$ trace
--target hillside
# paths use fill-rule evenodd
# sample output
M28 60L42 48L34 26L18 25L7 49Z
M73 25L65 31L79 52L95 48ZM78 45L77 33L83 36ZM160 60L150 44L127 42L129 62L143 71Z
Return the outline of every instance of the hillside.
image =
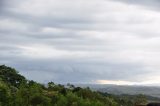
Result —
M68 83L66 87L62 85L58 84L59 85L52 83L54 82L49 82L46 87L44 85L31 80L26 79L26 78L18 73L14 68L8 67L4 65L1 65L0 68L0 106L123 106L133 106L136 104L143 104L147 103L147 98L143 95L134 95L129 97L128 95L118 96L106 93L99 92L90 90L90 88L86 87L87 88L76 87L73 85L69 84Z
M152 86L137 86L131 85L133 86L118 85L100 84L102 85L97 84L91 85L91 84L89 85L79 85L77 86L85 87L89 86L91 89L96 90L102 92L106 92L117 95L126 94L134 95L138 94L142 94L151 96L160 98L160 94L159 90L160 92L160 87Z

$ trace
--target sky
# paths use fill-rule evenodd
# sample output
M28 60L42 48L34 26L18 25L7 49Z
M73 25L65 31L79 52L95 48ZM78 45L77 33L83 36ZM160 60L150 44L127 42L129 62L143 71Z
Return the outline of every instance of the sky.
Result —
M51 81L58 83L104 84L131 85L160 85L160 29L160 1L158 0L0 0L0 65L4 64L13 67L19 71L19 73L23 75L29 79L44 83Z

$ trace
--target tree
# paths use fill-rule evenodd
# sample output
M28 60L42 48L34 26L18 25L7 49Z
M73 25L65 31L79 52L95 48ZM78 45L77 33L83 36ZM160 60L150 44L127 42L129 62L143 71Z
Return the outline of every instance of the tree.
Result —
M25 77L19 74L18 73L15 69L8 67L4 65L1 65L0 68L0 77L2 80L3 81L13 86L18 87L19 87L19 86L22 82L26 82L26 81Z
M140 94L138 95L137 95L134 101L135 105L142 105L147 104L147 99L144 95Z
M45 95L39 94L37 95L35 95L31 98L30 103L32 106L40 106L38 105L43 106L50 106L51 104L50 105L51 99L50 98L43 96Z
M8 87L4 82L0 81L0 106L8 106L10 103L11 93Z

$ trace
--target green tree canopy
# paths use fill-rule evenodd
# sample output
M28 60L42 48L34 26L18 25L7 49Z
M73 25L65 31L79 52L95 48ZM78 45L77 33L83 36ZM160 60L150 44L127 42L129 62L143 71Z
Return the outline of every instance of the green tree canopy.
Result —
M19 74L18 73L14 68L8 67L4 65L1 65L0 68L0 76L1 80L13 86L18 87L19 87L19 86L22 82L26 82L26 81L25 77Z

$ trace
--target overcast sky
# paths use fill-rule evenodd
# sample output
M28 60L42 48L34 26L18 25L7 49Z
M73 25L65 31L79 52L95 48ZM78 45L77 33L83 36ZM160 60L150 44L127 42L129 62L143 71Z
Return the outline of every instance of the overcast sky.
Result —
M111 84L145 84L160 85L160 6L160 0L0 0L0 64L5 64L15 68L22 74L31 80L35 80L42 83L52 81L59 83L88 83Z

